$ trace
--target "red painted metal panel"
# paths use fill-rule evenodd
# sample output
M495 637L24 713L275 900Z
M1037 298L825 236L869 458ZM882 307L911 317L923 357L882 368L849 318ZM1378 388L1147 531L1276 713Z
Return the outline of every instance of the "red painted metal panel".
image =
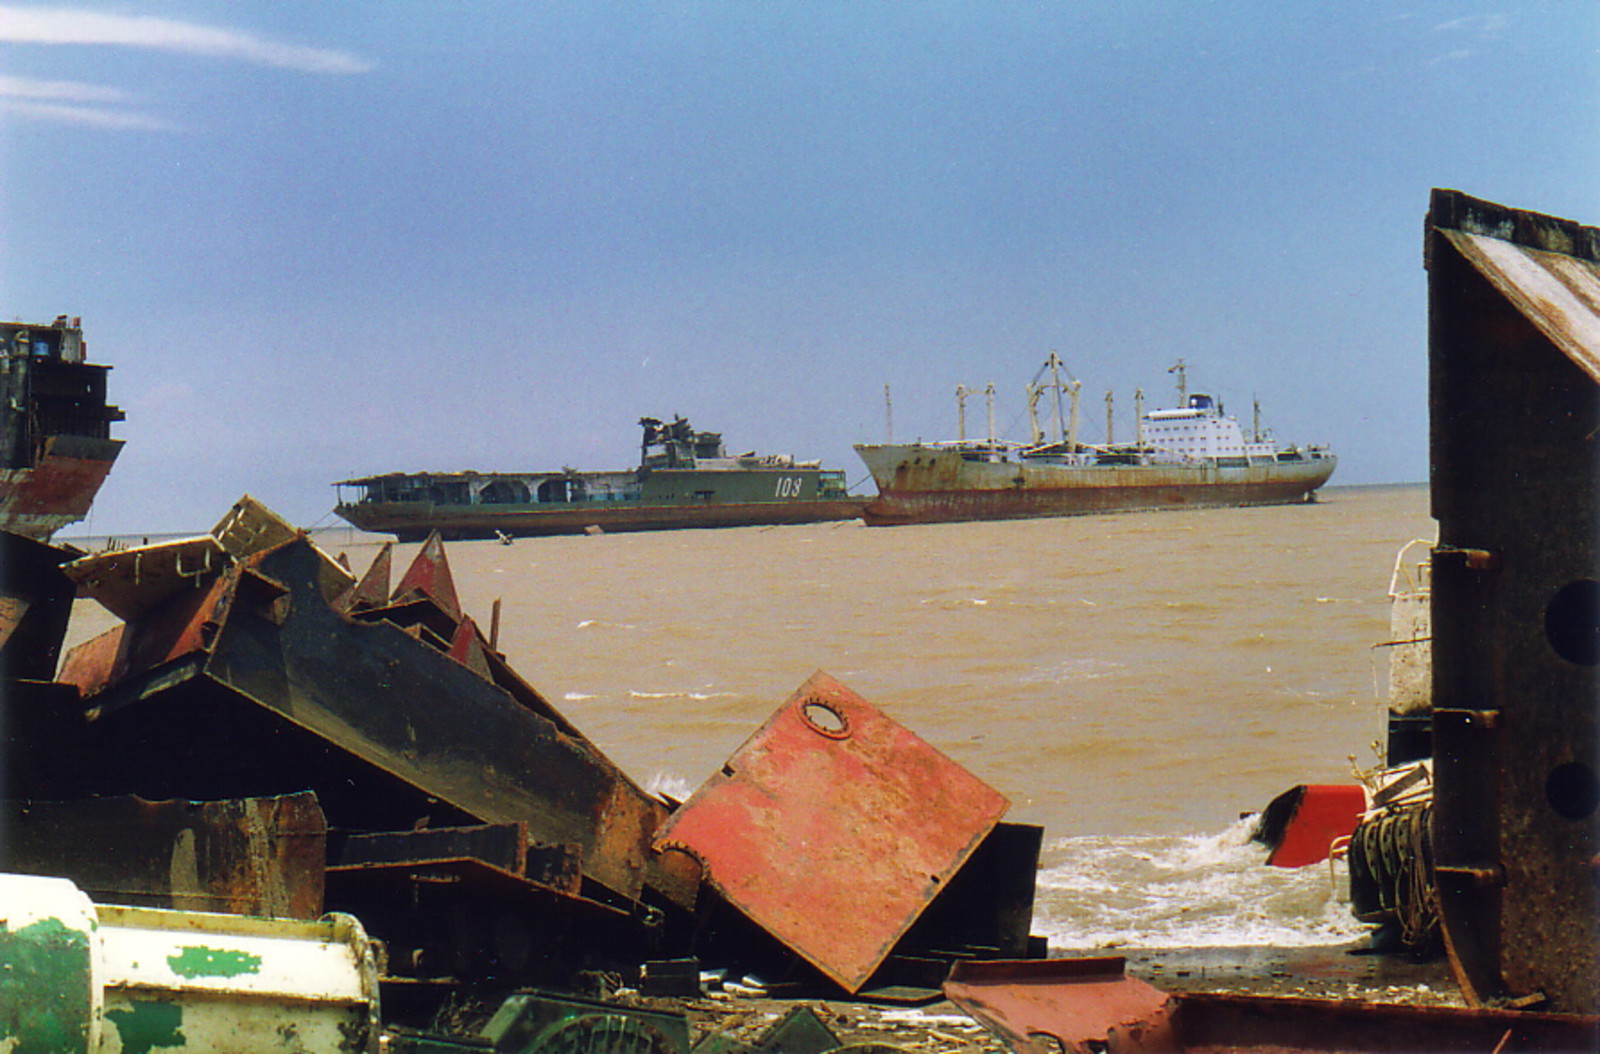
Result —
M813 675L672 818L656 839L655 847L682 849L698 857L717 891L759 925L852 993L862 986L900 938L1003 815L1009 804L1000 794L826 674Z
M1020 1054L1052 1054L1114 1049L1120 1052L1175 1050L1170 1026L1171 996L1124 973L1124 958L1107 957L1086 959L1014 960L957 963L944 986L945 995Z
M1366 797L1362 787L1354 785L1307 785L1280 841L1269 857L1268 865L1294 869L1327 860L1331 845L1336 839L1352 835L1366 807Z
M416 555L411 565L396 588L391 604L399 604L421 597L430 599L453 620L459 621L462 612L440 534L435 530Z

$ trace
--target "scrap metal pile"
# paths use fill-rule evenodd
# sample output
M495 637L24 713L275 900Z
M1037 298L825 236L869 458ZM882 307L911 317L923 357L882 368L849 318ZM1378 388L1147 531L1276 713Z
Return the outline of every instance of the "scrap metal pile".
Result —
M459 603L442 542L430 538L395 585L387 545L360 578L254 500L243 498L208 535L76 557L44 545L14 566L32 569L32 594L93 597L123 622L70 651L53 683L44 663L23 671L7 705L3 871L70 878L96 901L313 919L330 910L353 914L386 946L392 1008L412 1000L422 1013L451 991L474 985L576 984L580 975L692 957L758 974L775 986L854 993L938 986L954 959L1018 957L1043 950L1029 935L1041 829L1000 822L1008 804L1000 794L824 673L811 677L696 794L677 806L642 790L514 670Z
M1030 929L1041 829L1003 822L1005 798L824 673L813 676L689 799L675 804L638 787L516 672L459 603L441 542L430 539L395 585L387 546L361 577L248 497L204 536L88 555L4 530L0 540L0 1051L215 1050L691 1054L685 1015L518 989L547 984L573 990L628 970L647 994L698 995L701 962L764 978L767 992L915 1001L945 996L1019 1053L1187 1050L1600 1050L1600 493L1600 230L1438 190L1427 220L1434 515L1429 712L1410 714L1402 762L1419 762L1424 719L1433 761L1398 773L1369 804L1352 788L1300 787L1274 804L1273 863L1304 867L1347 832L1357 916L1399 926L1412 948L1442 940L1469 1010L1161 991L1125 974L1122 959L1048 959ZM842 1047L824 1020L796 1011L750 1042L705 1034L693 1054L821 1054ZM95 597L123 623L60 658L74 596ZM483 1022L448 1033L414 1031L464 993L489 1000Z

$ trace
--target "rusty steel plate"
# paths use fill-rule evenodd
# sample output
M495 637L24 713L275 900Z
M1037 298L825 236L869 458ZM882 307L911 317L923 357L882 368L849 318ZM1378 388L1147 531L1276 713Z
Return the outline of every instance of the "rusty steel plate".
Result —
M8 824L7 837L0 845L0 871L68 878L97 902L286 918L316 919L322 916L327 825L315 793L302 792L279 796L209 801L150 801L132 796L85 798L67 801L15 801L0 803L0 813Z
M1510 1001L1549 1012L1600 1013L1600 659L1600 454L1600 229L1438 190L1433 195L1428 220L1431 503L1439 534L1432 556L1432 736L1435 782L1432 867L1446 948L1469 1004L1492 1006Z
M655 839L657 849L682 849L699 859L715 889L752 920L850 992L859 990L901 937L1004 814L1009 804L998 792L821 671L810 678L670 820Z
M1014 960L956 963L943 987L945 996L1020 1054L1054 1054L1095 1050L1148 1051L1175 1049L1171 1028L1172 997L1145 982L1125 974L1125 960L1119 956L1080 959Z
M1169 994L1125 973L1123 958L1104 958L958 963L943 987L948 998L1019 1054L1126 1054L1250 1052L1261 1054L1319 1051L1352 1054L1412 1054L1419 1052L1596 1051L1600 1020L1592 1016L1376 1003L1353 999L1329 1000L1291 997L1210 993Z
M135 547L90 553L64 565L63 572L77 585L79 596L92 598L123 621L134 621L180 594L205 589L228 564L227 553L215 537L206 534Z

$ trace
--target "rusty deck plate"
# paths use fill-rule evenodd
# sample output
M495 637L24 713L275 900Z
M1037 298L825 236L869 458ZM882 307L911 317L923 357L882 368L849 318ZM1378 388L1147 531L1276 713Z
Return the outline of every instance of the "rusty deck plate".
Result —
M1020 1054L1053 1054L1101 1049L1128 1051L1173 1049L1170 1024L1171 996L1125 973L1125 960L1118 956L1086 959L1014 960L957 963L944 985L945 996Z
M813 675L672 818L655 840L657 849L682 849L699 858L716 890L760 926L852 993L864 984L899 939L1004 814L1009 804L1000 794L826 674Z
M1320 1051L1350 1054L1412 1054L1419 1052L1594 1051L1600 1036L1600 1020L1593 1016L1377 1003L1353 999L1338 1000L1208 993L1169 994L1125 973L1122 958L971 962L956 964L944 986L945 995L1019 1054L1154 1054L1158 1052L1283 1054Z

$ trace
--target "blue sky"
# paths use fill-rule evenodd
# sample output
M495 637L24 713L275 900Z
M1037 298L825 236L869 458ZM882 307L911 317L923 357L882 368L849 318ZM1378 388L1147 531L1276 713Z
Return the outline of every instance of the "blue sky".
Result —
M303 526L327 521L337 479L385 470L624 468L637 457L637 417L681 414L726 434L730 448L818 457L864 481L850 444L885 438L884 385L890 385L896 439L952 437L956 386L997 385L999 423L1021 439L1024 386L1053 349L1084 384L1090 433L1103 430L1104 391L1115 390L1125 439L1136 386L1153 406L1171 396L1167 366L1186 359L1192 388L1217 392L1243 418L1254 395L1280 439L1330 443L1342 459L1335 483L1419 481L1427 478L1426 310L1421 227L1432 185L1600 224L1600 8L1592 4L1326 3L474 3L152 0L142 3L0 4L0 313L30 321L80 314L94 359L110 363L126 448L82 533L202 530L247 491Z

